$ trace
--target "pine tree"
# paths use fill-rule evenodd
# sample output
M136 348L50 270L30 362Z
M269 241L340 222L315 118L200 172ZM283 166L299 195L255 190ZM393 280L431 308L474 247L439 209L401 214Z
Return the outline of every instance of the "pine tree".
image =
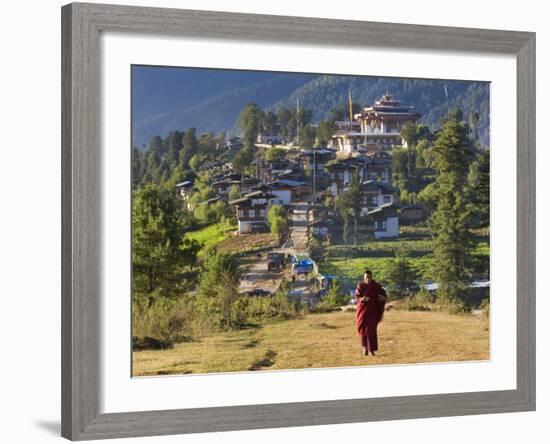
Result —
M153 137L150 141L149 146L149 151L155 152L159 154L163 153L164 147L164 146L162 138L158 135Z
M198 246L195 242L184 240L183 236L185 228L183 221L184 214L179 200L173 191L154 184L148 184L134 192L132 206L132 243L133 287L135 297L144 296L149 298L149 303L153 303L156 298L176 296L183 283L180 276L183 267L190 266L195 263Z
M413 269L410 261L406 256L406 252L402 249L398 249L395 254L395 259L393 260L388 268L385 279L388 284L390 292L390 296L400 298L406 295L409 287L415 284L415 281L418 276L414 269Z
M169 134L168 139L167 160L170 166L177 164L179 158L179 154L182 148L182 142L183 134L178 131L173 131Z
M198 149L198 142L196 136L196 128L190 128L185 131L182 141L183 147L180 153L179 158L179 163L183 169L189 169L189 162L192 157L197 153Z
M433 148L434 164L439 173L434 187L437 205L435 211L430 219L430 225L436 236L434 244L433 274L438 286L438 295L444 299L452 302L458 300L467 285L469 277L468 273L472 244L467 225L469 219L467 185L469 166L472 160L474 151L469 138L469 129L467 124L462 122L462 112L452 112L447 118Z
M239 126L243 133L244 146L247 148L252 149L255 145L258 136L262 128L262 122L264 118L263 112L256 103L248 103L239 116L238 121Z
M476 161L472 164L468 180L469 182L470 199L472 204L472 213L474 219L474 223L482 227L487 227L490 222L490 155L489 150L485 150L479 154Z

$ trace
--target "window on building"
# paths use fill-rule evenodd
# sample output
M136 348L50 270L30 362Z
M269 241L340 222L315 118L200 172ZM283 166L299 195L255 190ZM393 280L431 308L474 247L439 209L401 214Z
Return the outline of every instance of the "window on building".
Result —
M392 196L390 195L384 195L383 198L384 203L390 203L392 200Z
M260 209L260 215L261 217L265 217L266 211L265 209Z
M239 210L238 213L239 217L242 217L240 218L244 217L245 212L243 211L245 210Z
M373 196L372 199L372 204L374 205L378 205L378 198L377 196Z
M379 231L385 231L386 229L386 221L384 220L380 220L382 221L376 221L375 226L375 228Z
M250 209L248 212L249 217L255 217L255 211L254 209Z

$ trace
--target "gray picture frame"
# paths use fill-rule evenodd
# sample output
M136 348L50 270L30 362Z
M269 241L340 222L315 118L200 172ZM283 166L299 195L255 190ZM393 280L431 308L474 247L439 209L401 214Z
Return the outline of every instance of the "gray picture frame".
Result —
M76 3L62 6L62 436L76 440L314 425L535 410L535 33L523 32L365 22L325 19ZM514 390L327 401L115 413L99 412L100 312L100 252L101 238L100 215L101 162L100 155L100 53L99 35L106 31L204 37L356 47L367 46L508 54L517 58L517 386Z

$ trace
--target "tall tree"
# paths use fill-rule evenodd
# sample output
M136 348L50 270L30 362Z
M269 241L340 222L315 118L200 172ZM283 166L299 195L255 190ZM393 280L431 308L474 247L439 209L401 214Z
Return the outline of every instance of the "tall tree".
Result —
M194 241L184 240L183 236L185 228L183 221L184 216L180 201L172 190L153 184L148 184L134 192L132 206L132 245L133 285L135 296L147 296L151 304L158 297L169 297L176 296L183 283L180 274L183 267L190 266L195 263L198 246Z
M467 124L462 122L462 112L454 112L449 114L437 139L432 149L433 153L435 166L439 172L434 186L434 190L437 198L437 206L430 219L430 225L435 234L433 270L433 274L438 284L438 295L449 301L454 301L458 299L466 287L469 277L468 273L472 244L467 225L469 217L467 192L466 190L469 168L474 152L469 137L469 129Z
M346 193L347 195L347 202L350 209L352 210L354 226L354 246L358 245L357 244L357 235L358 223L361 213L362 192L361 187L361 180L358 170L353 175Z
M400 298L404 296L408 293L408 289L414 284L418 276L406 254L406 252L402 249L398 249L395 253L395 259L390 264L386 273L386 281L388 285L390 293L390 296Z
M251 163L254 159L254 147L244 146L237 152L234 158L232 163L233 165L233 169L238 173L244 174L247 169L251 166Z
M334 121L330 120L324 120L319 123L317 130L317 139L320 147L326 147L331 140L333 135L337 131L337 127Z
M188 128L184 133L182 141L183 147L180 153L179 160L180 165L185 169L189 169L189 162L192 157L197 153L198 149L198 143L196 135L196 128Z
M159 154L163 153L164 147L163 141L160 135L157 135L152 138L149 143L149 151L153 151Z
M293 119L293 114L291 110L284 107L282 107L277 110L276 114L277 118L277 122L281 129L281 135L286 143L287 142L290 141L294 136L291 129L290 123Z
M307 149L312 149L314 145L316 136L316 132L314 128L310 125L307 125L301 129L300 134L300 144L302 148Z
M263 112L256 103L248 103L238 117L238 122L239 126L243 133L243 140L246 148L252 148L254 147L259 134L262 128Z
M477 159L472 165L470 171L468 180L472 206L472 214L476 223L483 227L489 226L490 220L490 155L489 150L484 150L479 155Z
M267 218L268 222L271 232L277 239L280 244L283 239L288 233L288 218L287 213L284 207L280 205L272 205L269 209Z
M358 222L361 215L361 202L362 198L361 183L361 179L359 173L355 172L349 184L348 189L340 193L336 198L335 204L339 211L343 219L344 223L343 231L344 243L348 242L349 223L353 220L353 225L354 245L357 245Z
M179 158L179 154L182 148L182 143L183 133L177 130L171 132L168 137L167 160L170 166L177 164Z
M275 132L275 131L277 124L277 116L272 111L268 111L263 117L262 124L263 130L270 134L276 133Z

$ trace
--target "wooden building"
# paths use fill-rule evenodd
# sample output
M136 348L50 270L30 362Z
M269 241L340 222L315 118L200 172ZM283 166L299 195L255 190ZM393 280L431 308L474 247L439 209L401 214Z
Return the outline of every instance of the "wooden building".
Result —
M395 238L399 236L399 224L397 211L399 207L396 203L386 203L368 212L368 219L369 229L372 230L373 234L376 239L389 238Z
M267 212L273 200L276 196L268 191L260 190L247 193L242 197L238 199L229 202L229 204L234 206L238 223L238 234L251 233L261 231L268 230L267 221Z

